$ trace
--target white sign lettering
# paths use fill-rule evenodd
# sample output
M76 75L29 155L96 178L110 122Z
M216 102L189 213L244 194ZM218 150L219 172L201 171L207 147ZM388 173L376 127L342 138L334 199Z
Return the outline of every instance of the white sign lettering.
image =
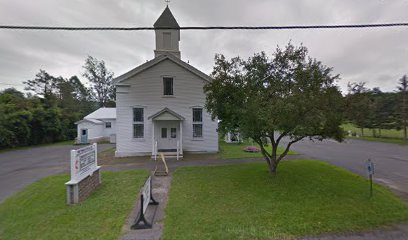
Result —
M97 165L97 145L95 142L94 144L77 150L71 150L71 181L80 181L91 174L96 170L100 168Z

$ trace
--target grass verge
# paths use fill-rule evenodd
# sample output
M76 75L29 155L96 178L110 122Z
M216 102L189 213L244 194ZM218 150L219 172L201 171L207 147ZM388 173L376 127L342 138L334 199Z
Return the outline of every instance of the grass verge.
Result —
M364 128L364 136L361 136L361 129L350 123L345 123L347 124L342 124L342 127L346 132L350 131L353 133L360 135L359 137L355 137L355 136L350 137L346 135L347 138L362 140L380 142L397 144L404 145L408 145L408 141L404 141L403 138L403 132L402 130L390 129L382 129L381 132L381 136L377 136L379 135L379 129L375 129L376 136L373 135L373 131L372 129Z
M221 159L231 159L252 158L262 158L263 156L261 152L254 153L250 152L246 152L242 150L247 146L255 146L259 147L256 143L252 144L248 142L240 143L225 143L227 142L221 140L219 143L220 152L219 154ZM283 148L278 148L278 154L281 154L284 150ZM266 148L268 152L271 152L271 145L267 145L269 146ZM288 154L289 155L297 154L294 151L289 151Z
M29 186L0 205L0 238L5 240L12 239L26 240L39 239L117 239L129 213L130 212L137 197L137 193L142 185L148 174L146 171L139 170L135 171L111 172L102 172L102 185L85 201L80 204L72 206L66 205L66 195L65 184L70 178L66 175L59 175L45 178Z
M233 159L256 158L264 158L260 152L256 153L246 152L242 150L247 146L255 145L248 142L240 143L242 144L232 143L227 143L220 139L219 144L220 152L216 154L193 154L185 153L183 160L187 161L202 160L212 160ZM131 163L140 162L138 163L149 161L151 156L141 156L128 157L116 158L114 155L116 148L110 148L98 154L99 163L103 165L110 165ZM298 154L293 151L289 151L288 155ZM278 151L279 154L283 152L283 149L279 148ZM268 151L271 151L271 146L267 146Z
M389 143L403 145L408 145L408 141L402 140L404 139L387 138L381 137L383 138L375 137L366 137L368 136L360 137L355 137L351 136L353 137L348 137L346 138L352 139L368 141L376 142Z
M368 195L368 183L364 178L323 162L303 160L282 162L275 178L269 175L265 164L258 163L211 167L191 167L179 168L174 174L165 218L164 239L288 239L301 236L343 232L368 229L382 225L395 223L408 220L408 204L396 197L388 190L378 185L374 185L374 197L370 199Z

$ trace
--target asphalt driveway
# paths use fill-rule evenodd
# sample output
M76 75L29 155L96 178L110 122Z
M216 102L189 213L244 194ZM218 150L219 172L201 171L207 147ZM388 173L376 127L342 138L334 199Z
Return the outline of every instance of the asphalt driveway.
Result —
M63 145L63 146L33 147L28 149L16 150L0 153L0 203L4 201L5 198L19 191L27 185L47 176L69 171L70 150L79 148L83 146ZM98 152L115 146L112 144L98 144Z

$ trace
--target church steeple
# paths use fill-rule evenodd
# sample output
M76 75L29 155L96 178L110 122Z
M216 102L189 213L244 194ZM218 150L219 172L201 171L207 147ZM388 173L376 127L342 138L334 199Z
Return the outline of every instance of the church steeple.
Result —
M171 54L179 58L180 58L179 44L180 38L180 30L178 29L165 30L159 29L155 29L156 47L154 51L156 57L165 54ZM180 28L176 20L170 10L168 5L163 12L154 24L154 28Z

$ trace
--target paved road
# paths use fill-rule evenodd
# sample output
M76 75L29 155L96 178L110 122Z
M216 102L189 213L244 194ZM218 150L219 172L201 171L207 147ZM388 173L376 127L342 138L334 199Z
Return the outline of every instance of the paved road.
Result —
M342 143L331 140L317 141L313 142L309 140L304 140L293 145L292 149L297 152L306 156L312 159L320 159L344 168L361 175L366 176L366 172L365 161L369 158L375 163L375 172L374 179L378 182L382 183L401 193L404 197L408 197L408 146L401 146L401 145L349 139Z
M69 171L69 166L70 150L80 148L81 146L64 145L66 146L35 147L28 149L10 151L2 153L0 153L0 203L4 201L5 198L20 190L29 184L42 178L48 176L64 172ZM100 144L98 147L98 152L114 146L111 144Z

